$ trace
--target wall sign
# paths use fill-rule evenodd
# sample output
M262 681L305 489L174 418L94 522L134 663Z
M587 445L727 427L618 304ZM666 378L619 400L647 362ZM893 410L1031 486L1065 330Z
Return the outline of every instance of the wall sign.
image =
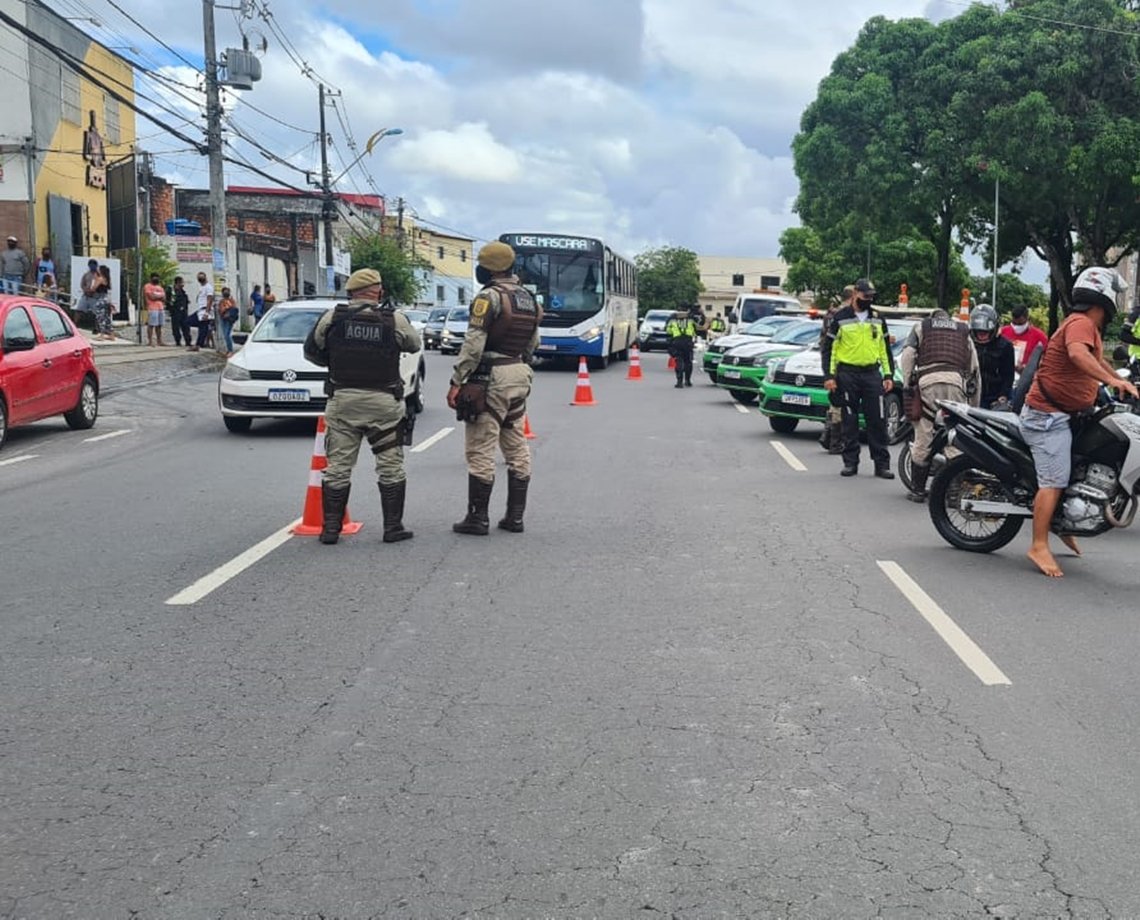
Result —
M96 127L96 114L95 110L90 110L90 126L84 131L83 150L83 157L87 164L86 175L86 184L90 187L101 189L106 189L106 169L107 161L104 142Z

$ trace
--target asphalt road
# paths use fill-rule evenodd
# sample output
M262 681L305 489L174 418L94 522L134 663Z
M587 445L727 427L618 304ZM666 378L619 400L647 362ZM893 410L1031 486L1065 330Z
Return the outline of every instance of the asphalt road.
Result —
M573 370L540 371L531 405L535 470L525 535L454 536L466 500L461 431L442 402L450 360L429 355L428 400L409 459L408 543L383 545L378 492L362 457L349 507L365 528L334 547L275 536L301 512L313 443L311 424L259 422L246 437L225 432L209 374L111 394L93 431L73 433L54 421L14 431L0 456L0 649L0 918L733 918L1140 917L1136 861L1140 809L1135 562L1140 533L1125 532L1090 541L1059 584L1037 575L1024 558L1028 529L1002 553L978 557L949 549L897 482L842 478L809 429L783 438L704 381L679 392L655 353L641 382L626 381L624 364L590 375L598 406L571 408ZM192 603L166 603L202 580L217 587ZM496 517L505 502L505 473L492 500ZM263 556L228 579L258 545Z

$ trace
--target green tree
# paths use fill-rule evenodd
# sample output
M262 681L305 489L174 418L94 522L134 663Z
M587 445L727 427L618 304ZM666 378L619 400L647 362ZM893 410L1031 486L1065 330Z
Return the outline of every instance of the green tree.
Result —
M386 295L398 304L414 304L426 288L426 282L416 274L417 269L431 269L430 263L405 253L395 238L377 233L354 238L349 244L353 269L372 268L381 274Z
M999 313L1006 318L1014 306L1023 305L1032 311L1046 311L1049 304L1049 295L1042 287L1025 282L1016 274L998 272L997 299ZM990 302L992 298L993 281L992 275L970 276L966 284L977 302Z
M698 296L705 289L700 279L699 259L696 253L683 247L665 246L646 250L636 255L634 260L638 270L638 289L639 311L642 316L650 309L679 310L697 302Z

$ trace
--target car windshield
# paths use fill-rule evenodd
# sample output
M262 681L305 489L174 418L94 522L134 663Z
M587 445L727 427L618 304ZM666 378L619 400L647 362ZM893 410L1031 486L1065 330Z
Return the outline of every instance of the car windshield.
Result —
M791 317L785 317L773 316L756 321L742 330L742 334L749 335L770 335L775 333L775 331L788 324L796 320Z
M892 351L896 358L900 355L913 328L917 323L914 321L888 321L888 331L893 340L891 344Z
M803 321L790 324L781 329L772 337L771 342L779 344L803 344L819 337L820 325Z
M447 317L447 322L467 322L469 319L469 311L466 309L455 309L450 312Z
M445 309L432 310L428 322L444 322L447 318L449 310Z
M404 313L407 318L411 321L422 322L426 322L428 318L428 314L426 311L416 310L405 310Z
M660 310L650 310L645 316L645 320L656 321L667 321L672 315L672 311Z
M297 343L303 342L317 321L326 311L320 308L308 309L282 309L278 308L270 311L257 326L251 336L251 340L256 342Z

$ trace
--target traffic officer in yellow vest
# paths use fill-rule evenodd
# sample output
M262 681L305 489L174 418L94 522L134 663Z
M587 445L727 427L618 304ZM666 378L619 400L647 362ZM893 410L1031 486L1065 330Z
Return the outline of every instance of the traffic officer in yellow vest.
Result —
M927 499L926 484L930 468L930 447L934 432L934 420L939 400L966 402L969 395L980 393L980 366L968 324L956 321L944 310L938 309L911 330L899 360L904 381L913 381L922 402L922 418L914 423L915 435L910 450L912 465L911 489L906 497L920 503Z
M889 345L889 332L885 321L874 313L872 306L876 291L868 278L856 281L854 303L840 309L831 319L822 347L826 390L840 393L843 415L844 440L842 477L857 475L860 454L859 421L860 414L864 417L869 450L875 469L875 477L893 479L882 407L882 395L893 388L893 357Z
M1140 300L1133 307L1123 325L1120 334L1121 342L1127 346L1127 359L1130 367L1134 370L1140 366ZM1140 385L1140 379L1134 377L1132 382Z
M709 322L709 332L708 339L711 343L727 332L727 324L721 314L718 311Z
M384 521L383 541L387 543L410 539L414 534L402 526L406 484L403 462L403 422L406 410L400 366L400 352L416 352L421 348L420 337L403 314L380 304L382 285L380 273L370 268L354 271L345 285L351 301L328 311L318 321L304 345L306 359L330 369L326 388L329 398L325 412L327 465L322 484L323 521L320 542L333 545L338 541L349 496L352 475L362 438L367 438L374 455Z
M675 360L676 388L692 385L691 380L693 365L693 353L697 328L692 312L677 311L666 325L666 333L668 340L668 350Z
M452 526L456 533L485 536L489 531L488 507L494 484L496 446L501 450L509 471L506 514L498 523L498 528L521 534L531 472L530 450L522 428L533 377L530 360L540 342L539 327L543 313L530 292L520 285L513 271L515 252L507 243L488 242L479 252L475 278L484 286L472 302L468 329L453 372L446 402L466 424L465 451L468 470L468 501L466 518Z

